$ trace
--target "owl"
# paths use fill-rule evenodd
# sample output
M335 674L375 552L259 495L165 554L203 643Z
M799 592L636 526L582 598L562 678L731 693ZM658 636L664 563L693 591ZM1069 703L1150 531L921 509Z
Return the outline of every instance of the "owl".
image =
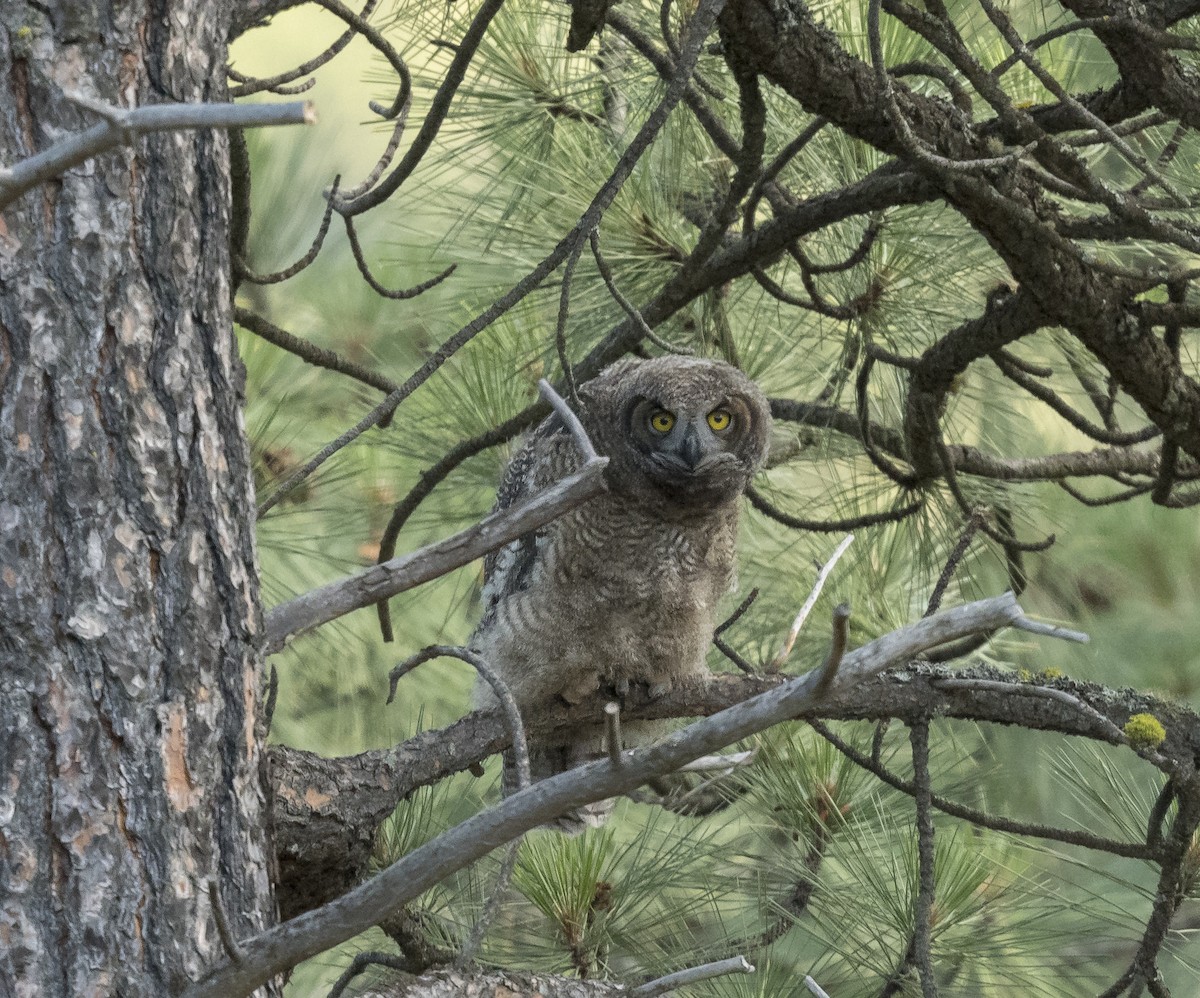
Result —
M495 552L484 561L483 616L469 644L504 678L525 718L535 717L539 707L556 702L577 703L603 687L620 691L632 683L647 683L653 696L681 683L701 681L721 598L736 587L735 549L740 495L765 460L771 417L760 389L736 368L722 362L671 356L647 360L622 359L579 388L577 414L599 454L608 457L605 494ZM498 491L497 510L514 506L579 468L583 460L560 418L553 414L531 432L508 466ZM603 730L598 726L530 745L532 778L542 779L603 754ZM557 826L568 832L601 822L612 804L602 803L562 817ZM645 741L662 729L652 721L624 725L627 742ZM490 691L481 684L475 697L482 707L490 704Z

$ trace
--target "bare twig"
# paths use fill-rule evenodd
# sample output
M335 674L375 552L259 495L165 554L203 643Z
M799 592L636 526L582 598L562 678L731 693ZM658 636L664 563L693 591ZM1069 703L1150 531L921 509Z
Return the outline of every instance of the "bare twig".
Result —
M340 373L386 393L394 391L397 386L391 379L345 359L334 352L323 348L290 333L251 311L235 305L233 312L234 322L270 343L297 356L312 365Z
M290 639L350 612L432 580L522 536L605 491L603 472L608 459L596 458L578 472L548 488L520 506L494 513L469 529L417 551L371 567L290 600L267 613L264 654L278 652Z
M851 611L849 603L841 603L834 609L832 617L832 638L831 647L826 659L820 668L820 674L817 686L818 694L822 694L832 686L848 645L848 624Z
M544 416L544 406L538 404L527 408L502 424L457 444L448 451L430 468L420 473L416 483L394 509L380 539L377 563L385 563L394 556L398 537L404 525L416 509L449 474L467 459L489 448L507 442ZM393 639L389 605L386 598L376 604L383 641L390 643Z
M754 588L731 615L721 624L716 627L713 634L713 644L742 671L748 674L755 674L755 668L724 640L723 634L738 621L748 610L757 598L759 594L759 588Z
M566 330L569 317L570 296L574 272L583 249L584 243L580 240L569 254L564 265L560 286L559 304L555 328L555 346L568 396L578 405L578 394L575 376L567 351Z
M679 772L710 772L715 771L728 772L740 767L748 766L752 764L756 755L755 749L742 752L706 756L699 758L684 766L680 767Z
M810 520L792 515L780 510L755 489L748 487L745 494L755 509L774 520L793 529L829 533L860 529L885 523L898 522L916 513L923 507L923 501L917 501L888 512L864 514L860 516L833 520Z
M597 460L598 456L588 435L577 415L544 377L538 381L539 394L552 408L562 420L586 465Z
M606 726L606 744L609 760L615 766L620 766L622 762L622 741L620 721L620 706L613 701L605 705L604 711Z
M407 300L417 297L441 283L454 273L458 264L451 264L437 274L408 288L390 289L381 284L371 271L360 242L352 216L346 215L343 220L352 254L360 274L369 286L380 296L392 300Z
M492 688L511 736L519 789L529 787L530 775L528 749L519 708L503 678L479 655L470 649L459 646L434 645L425 648L396 666L389 672L389 692L387 703L392 703L399 680L425 662L441 657L453 657L471 665L482 679Z
M932 958L932 919L935 895L935 856L929 764L929 727L927 721L923 720L910 727L910 739L912 754L914 794L918 840L918 878L919 886L914 915L914 955L924 998L936 998L938 993Z
M218 878L212 877L207 882L209 899L214 918L221 941L231 962L237 966L245 960L245 955L231 930L221 897Z
M357 31L352 27L343 33L320 54L293 69L269 78L257 79L248 77L230 68L227 71L230 77L243 85L230 89L230 97L238 98L264 91L279 93L287 92L285 86L325 65L335 57L356 37ZM367 0L359 14L362 19L368 17L376 5L377 0ZM314 84L315 80L305 81L304 89L308 89Z
M410 971L410 964L406 957L388 953L373 951L365 951L355 955L352 961L337 979L328 993L327 998L340 998L347 986L369 966L378 965L404 972Z
M64 139L47 149L0 171L0 208L4 208L27 191L102 153L131 142L136 136L152 132L215 128L241 128L313 123L315 115L311 102L293 102L282 104L190 104L186 103L149 105L128 110L107 107L103 120L85 131Z
M780 650L767 667L767 673L778 673L786 662L792 650L805 621L816 602L832 569L854 539L854 534L849 534L842 540L829 559L820 570L811 592L797 614Z
M677 346L660 337L647 323L641 313L622 293L616 286L612 271L601 251L599 240L599 230L595 229L590 234L589 238L593 256L602 279L610 294L635 325L641 336L668 353L690 355L695 352L690 348Z
M461 968L468 966L474 959L486 936L488 929L498 913L507 892L516 864L523 836L519 836L506 846L505 854L488 902L476 921L455 962L455 966Z
M236 270L241 278L251 283L263 285L283 282L298 274L312 263L320 252L329 229L333 210L333 201L340 183L340 175L334 177L331 195L327 199L321 222L310 248L293 264L279 271L268 274L259 274L250 270L245 261L239 256L235 256L233 263Z
M968 519L960 538L951 552L931 594L925 613L926 617L937 611L953 576L966 553L974 536L983 520L983 510L976 509Z
M807 975L804 978L804 984L815 998L831 998L811 976Z
M744 956L739 956L676 972L647 983L632 990L631 995L641 998L655 998L675 989L713 978L735 973L750 974L754 973L756 968L746 960Z
M978 826L1016 835L1045 839L1131 858L1152 859L1157 850L1156 844L1122 841L1103 837L1086 831L1060 828L1012 819L1002 815L992 814L931 793L930 799L933 806L944 813ZM885 767L875 751L869 756L859 751L835 733L821 721L810 719L808 725L854 763L902 793L914 796L917 789L912 782L903 780Z

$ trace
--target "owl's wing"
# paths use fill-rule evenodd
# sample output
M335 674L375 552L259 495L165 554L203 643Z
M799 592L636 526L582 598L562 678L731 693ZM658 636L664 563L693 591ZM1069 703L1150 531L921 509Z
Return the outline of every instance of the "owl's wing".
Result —
M566 427L557 415L551 415L527 435L523 445L507 466L499 487L493 512L499 512L519 504L580 467L581 460ZM544 528L525 535L486 556L484 561L483 614L476 633L489 630L497 607L508 595L527 589L545 532Z

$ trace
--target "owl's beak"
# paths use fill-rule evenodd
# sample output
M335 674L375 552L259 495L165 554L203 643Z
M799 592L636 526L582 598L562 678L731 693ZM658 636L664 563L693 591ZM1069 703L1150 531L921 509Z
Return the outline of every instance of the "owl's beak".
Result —
M694 426L687 426L680 450L681 455L690 469L694 471L703 459L704 453L698 434Z

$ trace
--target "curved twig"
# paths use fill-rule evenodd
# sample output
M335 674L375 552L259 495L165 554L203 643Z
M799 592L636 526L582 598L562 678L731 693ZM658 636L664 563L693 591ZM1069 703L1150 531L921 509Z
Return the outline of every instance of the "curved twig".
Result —
M311 73L327 64L343 50L359 32L352 25L320 54L293 69L269 78L255 78L246 76L236 71L231 67L227 69L228 75L243 85L229 89L230 97L235 99L266 91L283 94L303 91L311 88L316 80L309 80L295 89L284 86ZM358 16L363 19L367 18L377 4L377 0L367 0Z
M923 507L923 499L891 511L835 520L809 520L786 513L779 509L762 496L756 489L749 487L745 491L745 495L755 509L774 520L793 529L829 533L858 529L888 523L898 522L914 514Z
M243 259L237 256L233 262L238 278L254 284L265 285L286 281L308 267L317 257L322 247L330 225L333 209L333 203L341 178L339 174L334 179L318 230L308 251L290 266L274 273L261 275L251 271Z

